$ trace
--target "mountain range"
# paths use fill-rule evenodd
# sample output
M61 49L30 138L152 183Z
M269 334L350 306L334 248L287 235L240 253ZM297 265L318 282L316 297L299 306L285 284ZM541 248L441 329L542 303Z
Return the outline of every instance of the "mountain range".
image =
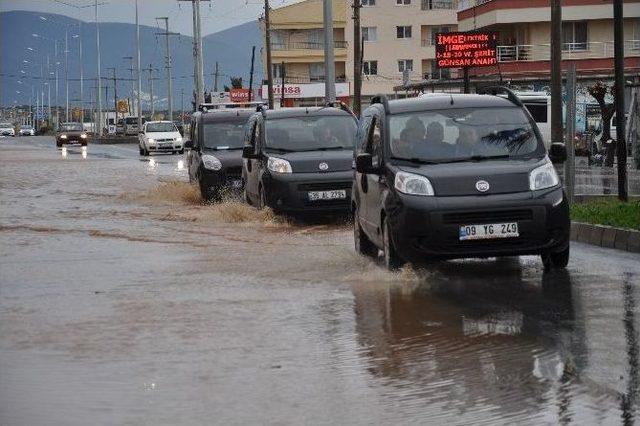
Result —
M85 107L90 108L91 100L95 98L97 68L96 27L94 22L84 22L60 15L45 14L23 11L0 12L0 105L29 104L33 93L42 90L41 75L47 75L47 60L51 73L58 67L58 105L65 105L65 32L68 31L68 69L70 106L80 106L80 85L79 34L82 39L84 90ZM230 86L230 76L241 76L244 84L248 88L252 46L256 46L254 88L262 82L262 33L256 20L203 37L203 48L205 88L209 91L213 89L215 62L219 67L218 90L222 91L224 85ZM125 57L136 57L135 24L99 23L100 33L101 77L103 90L103 99L108 95L107 101L109 106L113 105L114 67L117 85L118 99L131 95L136 74L131 72L132 60ZM154 79L154 96L156 109L165 109L167 104L167 83L165 63L165 45L164 28L158 27L140 26L141 67L147 69L151 66ZM180 109L183 92L185 109L190 102L193 91L193 38L182 34L170 35L172 62L174 109ZM150 93L149 71L143 71L141 95L144 109L149 107ZM51 74L51 104L55 105L55 77ZM58 40L56 61L54 40ZM48 93L45 88L45 102Z

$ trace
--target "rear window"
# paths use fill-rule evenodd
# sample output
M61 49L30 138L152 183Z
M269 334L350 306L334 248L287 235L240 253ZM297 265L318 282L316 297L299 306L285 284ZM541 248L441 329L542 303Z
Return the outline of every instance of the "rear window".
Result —
M529 112L536 123L547 123L548 119L548 115L547 106L546 102L544 103L523 103Z
M315 116L311 115L305 116L267 120L266 125L266 148L292 151L308 151L328 149L353 149L357 127L355 120L349 116Z
M463 159L475 156L521 156L533 153L542 146L532 124L522 109L515 107L501 107L499 108L471 108L413 112L396 115L389 117L391 153L393 157L408 159L413 158L428 161L442 161Z

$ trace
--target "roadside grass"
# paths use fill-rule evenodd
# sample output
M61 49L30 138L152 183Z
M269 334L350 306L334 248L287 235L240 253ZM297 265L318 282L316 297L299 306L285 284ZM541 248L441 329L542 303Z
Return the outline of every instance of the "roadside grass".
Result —
M583 203L579 203L571 205L571 218L573 221L610 226L629 229L640 230L640 200L629 201L628 203L624 203L617 200L598 199Z

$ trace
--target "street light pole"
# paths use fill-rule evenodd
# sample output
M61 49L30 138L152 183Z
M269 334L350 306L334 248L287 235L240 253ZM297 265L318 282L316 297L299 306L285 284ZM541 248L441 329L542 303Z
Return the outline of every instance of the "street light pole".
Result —
M623 0L614 0L613 4L614 12L614 50L615 100L617 136L617 145L618 197L621 201L628 202L628 186L626 169L627 165L627 150L625 126L625 89L624 66L624 34L623 11Z
M68 26L65 30L65 69L66 103L66 121L69 122L69 89L68 66Z
M135 0L135 14L136 36L136 52L137 60L136 64L137 78L136 83L137 81L136 91L137 89L137 104L138 130L142 130L142 126L141 93L141 65L140 42L140 29L139 25L138 4L138 0Z
M323 0L324 30L324 54L325 76L325 100L327 103L331 102L335 102L336 98L335 87L335 63L334 50L333 23L332 0Z
M97 64L97 123L98 127L96 131L99 136L102 136L102 108L101 104L102 100L101 89L101 78L100 61L101 63L100 54L100 37L98 15L98 0L95 0L95 11L96 33Z
M551 143L554 143L563 141L562 99L562 78L561 71L562 49L562 19L561 0L551 0L551 74Z
M83 68L83 56L82 33L82 21L79 24L79 57L80 65L79 63L80 69L80 106L81 112L80 114L81 122L84 123L84 99Z

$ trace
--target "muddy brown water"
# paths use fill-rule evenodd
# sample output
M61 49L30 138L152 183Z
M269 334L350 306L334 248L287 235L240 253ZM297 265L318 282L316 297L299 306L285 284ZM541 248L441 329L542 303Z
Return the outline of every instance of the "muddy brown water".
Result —
M373 261L354 255L351 228L343 219L304 222L256 210L233 199L214 205L204 205L174 155L141 161L132 147L90 146L85 159L79 148L68 148L65 158L46 138L23 138L1 143L0 166L0 425L399 424L632 424L637 417L640 256L575 244L567 272L544 273L538 258L470 260L448 262L389 273Z

